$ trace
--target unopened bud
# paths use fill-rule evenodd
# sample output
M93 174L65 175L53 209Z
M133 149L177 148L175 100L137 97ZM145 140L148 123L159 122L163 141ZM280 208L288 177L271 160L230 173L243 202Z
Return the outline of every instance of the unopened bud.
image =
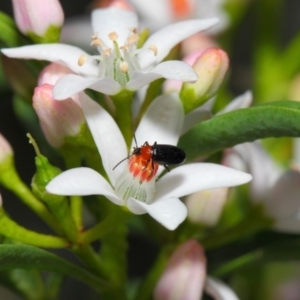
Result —
M184 83L180 94L186 113L191 111L200 106L213 96L214 96L217 91L222 83L228 69L229 63L229 59L227 54L223 50L216 48L208 48L198 57L193 66L193 68L199 76L198 80L194 83Z
M45 84L55 85L56 82L62 77L68 74L73 74L73 72L67 67L57 63L51 63L45 67L41 72L39 75L38 82L38 86Z
M84 116L82 111L78 104L71 98L61 101L54 100L52 95L53 85L47 84L43 84L43 85L35 88L33 98L33 106L39 118L42 129L49 144L55 147L61 147L64 143L66 138L78 135L81 129L81 125L85 122Z
M31 38L36 42L57 42L59 39L59 35L60 29L64 21L64 15L63 10L59 1L57 0L12 0L13 6L14 15L17 25L19 29L23 34L27 35Z
M228 188L219 188L215 189L200 191L190 195L186 199L186 204L188 211L188 216L189 220L193 223L199 224L203 224L208 226L212 226L216 225L220 217L227 199L228 197Z
M11 146L1 133L0 134L0 164L8 159L10 159L13 155L13 151Z
M168 263L155 288L154 295L154 300L162 300L183 299L196 300L201 299L204 284L206 276L206 259L203 247L195 240L189 240L179 246L171 256Z

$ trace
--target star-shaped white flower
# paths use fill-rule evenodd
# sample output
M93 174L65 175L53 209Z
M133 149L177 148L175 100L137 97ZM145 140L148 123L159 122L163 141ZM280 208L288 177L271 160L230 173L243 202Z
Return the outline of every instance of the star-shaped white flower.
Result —
M8 57L44 60L55 62L68 66L75 74L66 75L57 82L54 89L54 98L58 100L67 98L87 88L93 89L106 94L113 95L125 89L134 91L161 77L175 80L192 82L197 80L197 75L190 66L180 61L162 61L173 47L186 38L200 31L206 30L217 23L217 19L190 20L173 24L163 28L149 37L141 48L137 49L138 34L137 36L138 21L135 12L114 8L96 9L92 13L92 25L94 32L92 39L92 45L96 46L99 54L92 56L79 48L63 44L48 44L34 45L1 50Z
M128 156L126 145L123 137L117 125L111 116L99 105L84 94L81 98L81 104L89 127L101 156L104 168L109 179L109 182L101 175L94 170L86 167L72 169L62 173L51 181L46 188L48 192L63 195L83 195L100 194L106 196L109 200L118 205L124 205L135 214L143 214L148 213L155 219L167 228L173 231L186 217L188 211L179 198L200 190L240 185L251 180L251 175L219 165L210 163L194 163L183 165L171 170L156 181L154 177L150 182L140 182L129 172L127 161L121 163L117 168L113 169L116 164ZM177 95L169 94L157 98L149 107L141 121L135 133L139 145L147 141L152 145L155 141L159 144L165 144L176 145L179 138L184 118L184 113L182 105ZM160 167L157 174L161 175L164 167ZM132 195L141 195L135 197Z
M251 143L246 143L238 145L232 148L225 157L224 161L226 165L235 167L239 169L248 171L253 175L253 180L250 187L251 199L254 203L261 203L265 209L265 213L274 220L273 229L283 232L299 233L300 229L300 173L298 169L284 169L277 165L258 141Z

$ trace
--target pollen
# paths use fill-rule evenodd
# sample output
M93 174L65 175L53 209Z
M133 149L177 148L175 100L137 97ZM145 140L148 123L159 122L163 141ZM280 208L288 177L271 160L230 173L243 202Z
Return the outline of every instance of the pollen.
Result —
M116 32L112 32L108 34L109 39L113 41L116 41L118 38L118 34Z
M153 50L154 55L156 56L158 52L158 51L157 47L153 44L149 46L149 48L152 52Z
M87 61L87 56L84 54L80 55L80 56L78 60L78 65L81 66Z

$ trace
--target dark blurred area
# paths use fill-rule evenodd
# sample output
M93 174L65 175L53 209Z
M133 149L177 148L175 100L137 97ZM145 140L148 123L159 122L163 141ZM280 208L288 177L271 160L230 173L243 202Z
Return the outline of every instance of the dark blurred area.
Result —
M16 167L22 179L29 185L35 172L34 159L35 154L32 146L28 141L26 136L27 130L16 117L13 110L12 95L11 91L7 89L0 99L0 132L5 136L12 146L14 150ZM233 94L237 95L244 92L252 87L251 69L251 52L254 34L252 30L255 28L255 17L252 11L248 11L233 41L234 46L230 54L231 64L230 86ZM157 250L156 246L146 241L135 236L129 236L130 245L129 254L129 273L133 278L145 273L150 266L155 257ZM45 233L50 232L49 228L33 213L15 197L8 191L0 187L0 192L2 196L5 209L11 217L24 227ZM300 20L299 16L300 6L300 0L286 0L284 4L284 9L282 12L282 19L277 21L281 24L281 37L282 45L287 44L300 28ZM60 298L65 300L97 299L95 295L85 286L79 282L67 279ZM82 0L60 0L65 13L65 18L75 17L84 14L88 14L91 6L91 2ZM0 5L0 10L12 16L12 8L10 0L1 0ZM2 298L0 290L0 299L18 299L16 298ZM63 255L71 259L70 255L63 253Z

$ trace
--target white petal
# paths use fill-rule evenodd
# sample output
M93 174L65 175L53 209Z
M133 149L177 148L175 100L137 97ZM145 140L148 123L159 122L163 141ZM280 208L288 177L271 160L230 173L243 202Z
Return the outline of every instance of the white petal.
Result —
M114 171L113 169L116 164L123 159L128 156L126 145L123 136L114 120L107 111L98 104L83 93L80 98L80 102L89 127L101 156L103 165L106 172L110 179L112 185L114 186L117 178L123 171L126 164L120 164Z
M251 185L251 191L252 195L255 200L261 200L266 198L268 191L275 183L281 175L282 171L275 163L267 152L263 149L262 145L258 142L254 142L252 143L244 143L236 146L232 148L242 159L250 173L252 174L253 178Z
M207 277L204 289L206 293L210 295L214 300L239 300L239 299L233 290L228 286L222 282L216 279L209 277Z
M112 7L109 8L93 10L92 15L92 25L94 32L98 34L99 38L108 46L112 47L112 41L108 35L113 32L117 32L118 37L117 41L120 47L127 43L127 39L131 32L130 29L137 28L138 26L138 22L136 14L134 12L120 9Z
M165 27L153 34L149 38L145 43L142 48L145 51L141 51L138 55L138 58L141 69L146 69L162 61L164 57L168 54L171 49L180 42L190 36L196 33L207 29L216 24L219 21L215 18L211 19L193 20L184 21L172 24ZM155 45L158 51L156 56L152 50L148 50L151 45Z
M286 232L300 232L300 176L300 172L293 170L288 170L282 175L271 190L267 198L264 202L264 207L267 213L270 217L274 218L275 222L274 228L279 231Z
M184 204L177 198L169 198L162 201L156 201L150 204L145 203L129 197L127 205L133 213L138 214L148 213L156 220L169 230L173 230L177 228L179 224L181 224L185 219L187 215L187 210Z
M184 119L184 122L181 134L182 135L188 131L190 129L199 123L206 120L210 119L212 116L211 111L205 110L204 111L202 107L199 107L186 115Z
M243 108L247 108L248 107L252 104L253 98L252 92L250 91L246 91L245 93L237 97L230 102L223 110L219 111L216 115L219 115L228 112Z
M97 76L98 72L98 67L95 60L87 60L84 65L80 66L78 65L78 61L79 57L83 54L89 56L86 52L81 49L77 47L64 44L40 44L38 45L33 45L14 48L3 49L1 50L6 56L14 58L34 59L39 60L44 60L59 63L68 67L74 72L78 74L90 76Z
M54 194L70 196L71 195L79 195L83 196L88 195L102 195L106 196L109 200L118 205L122 205L122 201L116 196L113 190L109 184L99 173L92 169L83 167L71 169L62 173L49 182L46 188L47 192Z
M157 190L156 198L159 199L173 197L180 197L202 190L215 188L237 186L249 182L252 178L252 176L246 173L220 165L209 163L194 163L177 167L166 174L160 179L158 181L156 186Z
M146 73L147 72L142 72L136 71L133 75L131 79L127 84L126 87L131 90L137 90L142 87L151 82L159 78L163 78L181 81L186 82L194 82L199 78L191 66L183 62L179 61L167 61L159 64L152 68L150 72Z
M176 145L180 134L181 130L183 124L184 114L183 108L180 100L177 94L169 94L157 97L151 104L148 108L139 125L135 133L138 144L143 144L146 140L150 144L154 144L154 142L161 144L167 144ZM132 146L135 146L133 141Z
M116 93L120 91L120 85L110 77L98 78L92 78L84 77L72 74L64 76L58 80L54 87L53 93L55 100L63 100L69 98L75 94L80 92L87 88L93 89L100 92L111 95Z

